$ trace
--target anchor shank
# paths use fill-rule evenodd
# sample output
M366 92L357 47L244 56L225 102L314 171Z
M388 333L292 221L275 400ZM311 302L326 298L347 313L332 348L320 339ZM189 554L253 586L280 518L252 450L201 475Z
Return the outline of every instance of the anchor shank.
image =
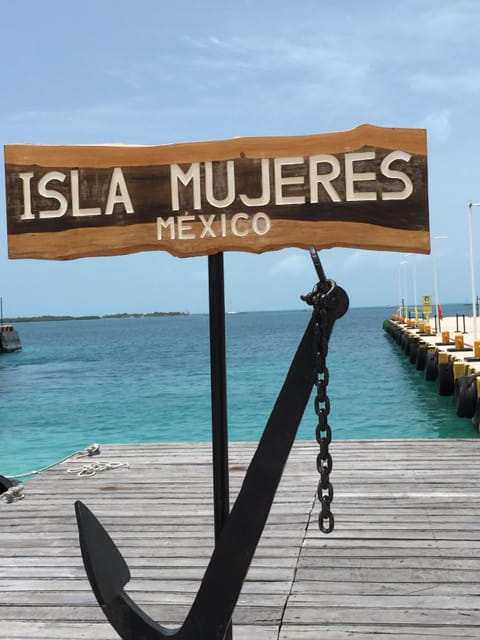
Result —
M250 564L267 519L290 451L313 386L313 321L311 320L306 330L247 472L242 486L223 530L217 542L211 559L191 610L181 630L180 637L201 640L223 640L227 624L230 620Z
M218 536L214 551L191 609L182 626L176 629L168 629L156 622L140 609L124 590L130 578L130 572L118 549L101 524L83 503L77 500L76 507L79 536L85 568L96 597L106 616L123 640L226 640L231 632L231 618L253 556L267 519L290 451L313 386L314 355L313 344L314 322L311 318L291 365L286 378L246 474L241 488L231 512Z

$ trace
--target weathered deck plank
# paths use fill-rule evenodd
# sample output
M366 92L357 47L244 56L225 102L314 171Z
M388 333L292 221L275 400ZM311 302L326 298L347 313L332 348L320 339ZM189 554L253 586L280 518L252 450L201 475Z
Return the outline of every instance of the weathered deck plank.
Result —
M330 536L322 536L316 525L317 507L312 508L317 479L315 443L298 442L292 452L263 536L247 578L234 617L234 640L365 640L374 636L378 640L471 639L480 637L480 489L478 483L480 440L427 440L421 441L349 441L333 443L336 529ZM25 486L26 499L9 505L0 500L0 640L113 640L117 637L95 602L82 566L73 509L74 499L82 499L102 520L127 559L133 576L128 588L136 601L163 624L180 624L192 602L213 546L213 521L210 448L208 444L103 445L100 458L130 463L128 467L105 471L93 477L79 477L66 471L97 460L93 458L61 464ZM232 443L230 454L232 497L238 490L255 446L250 443Z

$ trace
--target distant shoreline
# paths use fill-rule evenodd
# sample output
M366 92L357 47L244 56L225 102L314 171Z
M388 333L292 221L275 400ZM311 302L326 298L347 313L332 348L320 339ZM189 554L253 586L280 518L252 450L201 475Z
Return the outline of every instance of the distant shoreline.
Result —
M110 319L135 318L165 317L174 316L189 316L189 312L175 312L161 312L139 313L122 313L101 315L91 315L77 316L63 315L59 316L51 315L47 315L28 317L4 318L2 322L11 324L15 323L32 322L68 321L75 320L87 320Z
M134 318L177 317L196 315L208 316L208 311L191 313L187 311L186 312L176 311L167 312L163 311L154 311L156 312L138 313L122 313L99 315L84 315L80 316L62 315L47 315L27 317L3 317L3 323L9 324L33 322L65 321L76 320L88 320L111 319ZM290 312L300 312L311 311L311 307L306 306L301 308L270 310L226 311L226 314L241 315L248 313L267 313ZM399 308L398 305L390 304L385 305L361 306L351 306L350 309L380 309L393 312ZM459 303L443 303L442 307L457 307L459 311L463 307L471 308L471 303ZM465 316L471 317L471 313L464 313ZM449 310L445 309L444 315L448 314ZM421 313L421 308L419 307L419 313ZM414 309L410 307L411 312Z

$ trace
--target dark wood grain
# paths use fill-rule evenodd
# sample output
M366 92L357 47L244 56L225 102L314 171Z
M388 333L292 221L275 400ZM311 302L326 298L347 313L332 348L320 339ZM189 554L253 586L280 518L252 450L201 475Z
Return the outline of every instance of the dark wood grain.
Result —
M363 125L351 131L310 136L267 138L240 138L231 140L150 147L124 146L68 146L6 145L5 150L9 256L60 259L99 255L113 255L144 250L166 250L177 256L203 255L229 250L260 252L286 247L306 248L314 244L317 249L336 246L429 253L429 231L426 138L423 129L390 129ZM184 175L195 168L185 186L171 171L172 164ZM119 171L125 185L124 190L116 182ZM112 192L117 198L108 204ZM403 158L391 156L400 151Z

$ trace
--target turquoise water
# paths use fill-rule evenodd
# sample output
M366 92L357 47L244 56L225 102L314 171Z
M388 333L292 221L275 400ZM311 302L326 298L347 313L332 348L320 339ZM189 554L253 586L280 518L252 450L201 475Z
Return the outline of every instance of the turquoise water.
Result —
M210 439L210 393L208 317L203 314L179 317L92 320L17 324L24 350L0 356L0 404L1 430L0 475L15 475L50 464L94 442L203 441ZM456 417L451 398L438 396L435 384L425 381L395 343L383 332L382 322L393 310L385 308L352 309L337 322L330 343L328 365L330 372L331 426L337 439L477 437L470 421ZM228 406L230 440L258 440L310 315L308 311L242 313L227 315ZM310 405L300 428L299 438L313 439L315 431L315 415ZM446 313L456 313L446 305Z

